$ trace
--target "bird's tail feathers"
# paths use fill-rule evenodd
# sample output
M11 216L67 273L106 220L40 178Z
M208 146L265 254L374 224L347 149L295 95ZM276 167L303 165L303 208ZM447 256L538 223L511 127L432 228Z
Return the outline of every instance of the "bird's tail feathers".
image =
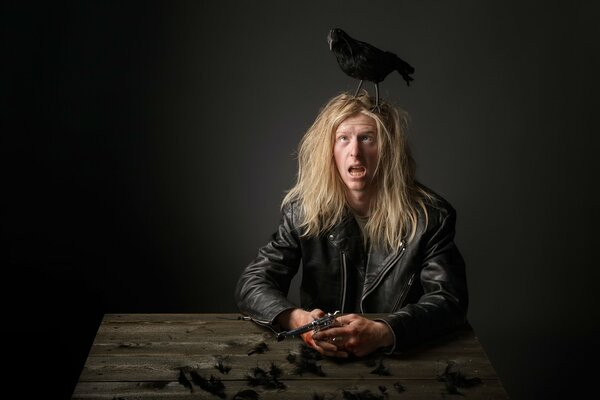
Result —
M410 85L410 81L414 80L410 75L414 73L414 67L398 57L396 60L396 66L395 64L396 69L407 83L407 85Z

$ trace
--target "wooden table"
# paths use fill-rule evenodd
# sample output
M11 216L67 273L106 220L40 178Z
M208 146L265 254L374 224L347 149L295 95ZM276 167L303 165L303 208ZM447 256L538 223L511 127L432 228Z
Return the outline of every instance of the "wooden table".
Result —
M454 364L452 371L459 370L466 378L479 378L481 383L471 387L457 387L465 398L488 399L507 399L507 395L471 328L467 325L451 334L399 356L374 355L368 358L342 362L327 358L317 361L325 376L304 372L301 376L296 370L300 356L301 339L294 339L277 342L270 330L248 321L237 320L238 314L106 314L103 319L73 395L73 399L191 399L195 398L218 399L218 395L209 393L193 382L190 389L178 381L181 373L190 381L192 372L209 380L211 376L221 380L225 388L223 398L231 399L241 391L251 389L258 393L261 399L345 399L356 393L371 394L380 399L410 399L463 398L449 393L454 388L441 379L449 362ZM273 363L283 371L277 381L285 385L285 389L269 389L249 386L247 376L256 366L268 372ZM267 352L248 355L249 351L262 341L268 346ZM227 373L220 372L216 367L218 360L232 369ZM372 373L381 364L391 375ZM297 357L293 364L287 359L290 354Z

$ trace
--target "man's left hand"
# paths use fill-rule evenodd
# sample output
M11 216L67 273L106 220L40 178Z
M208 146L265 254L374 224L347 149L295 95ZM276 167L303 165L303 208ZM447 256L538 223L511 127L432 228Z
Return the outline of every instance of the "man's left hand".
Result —
M385 323L381 321L374 321L363 317L357 314L348 314L336 318L336 324L331 328L316 333L312 336L316 343L323 342L334 344L339 351L345 351L359 357L365 356L382 347L391 346L394 344L394 338L390 327Z

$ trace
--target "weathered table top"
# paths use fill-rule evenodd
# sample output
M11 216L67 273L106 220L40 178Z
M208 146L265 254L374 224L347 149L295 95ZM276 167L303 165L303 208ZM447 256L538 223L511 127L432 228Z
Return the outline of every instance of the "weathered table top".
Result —
M450 392L458 391L467 398L488 399L507 399L506 393L472 330L468 325L452 334L399 356L384 356L380 354L364 359L341 361L327 358L307 361L320 368L324 376L306 371L300 374L297 369L301 361L301 338L277 342L270 330L248 321L237 320L238 314L106 314L103 319L73 395L73 399L184 399L253 398L251 390L257 393L260 399L413 399L462 398ZM261 372L257 368L265 371L264 382L276 382L274 389L251 385L247 377ZM268 346L264 352L248 353L263 341ZM215 394L202 388L210 384L211 375ZM281 371L280 375L270 373L272 363ZM228 373L216 368L220 361L222 366L232 368ZM217 378L224 386L219 392Z

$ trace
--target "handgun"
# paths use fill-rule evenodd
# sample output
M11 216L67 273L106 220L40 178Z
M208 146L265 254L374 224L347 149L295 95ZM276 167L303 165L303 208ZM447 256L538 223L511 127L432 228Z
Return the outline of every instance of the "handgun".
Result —
M327 329L335 322L335 318L340 314L340 311L336 311L333 313L327 313L326 315L307 324L292 330L277 333L277 341L281 341L288 337L296 337L308 331L313 330L316 332Z

